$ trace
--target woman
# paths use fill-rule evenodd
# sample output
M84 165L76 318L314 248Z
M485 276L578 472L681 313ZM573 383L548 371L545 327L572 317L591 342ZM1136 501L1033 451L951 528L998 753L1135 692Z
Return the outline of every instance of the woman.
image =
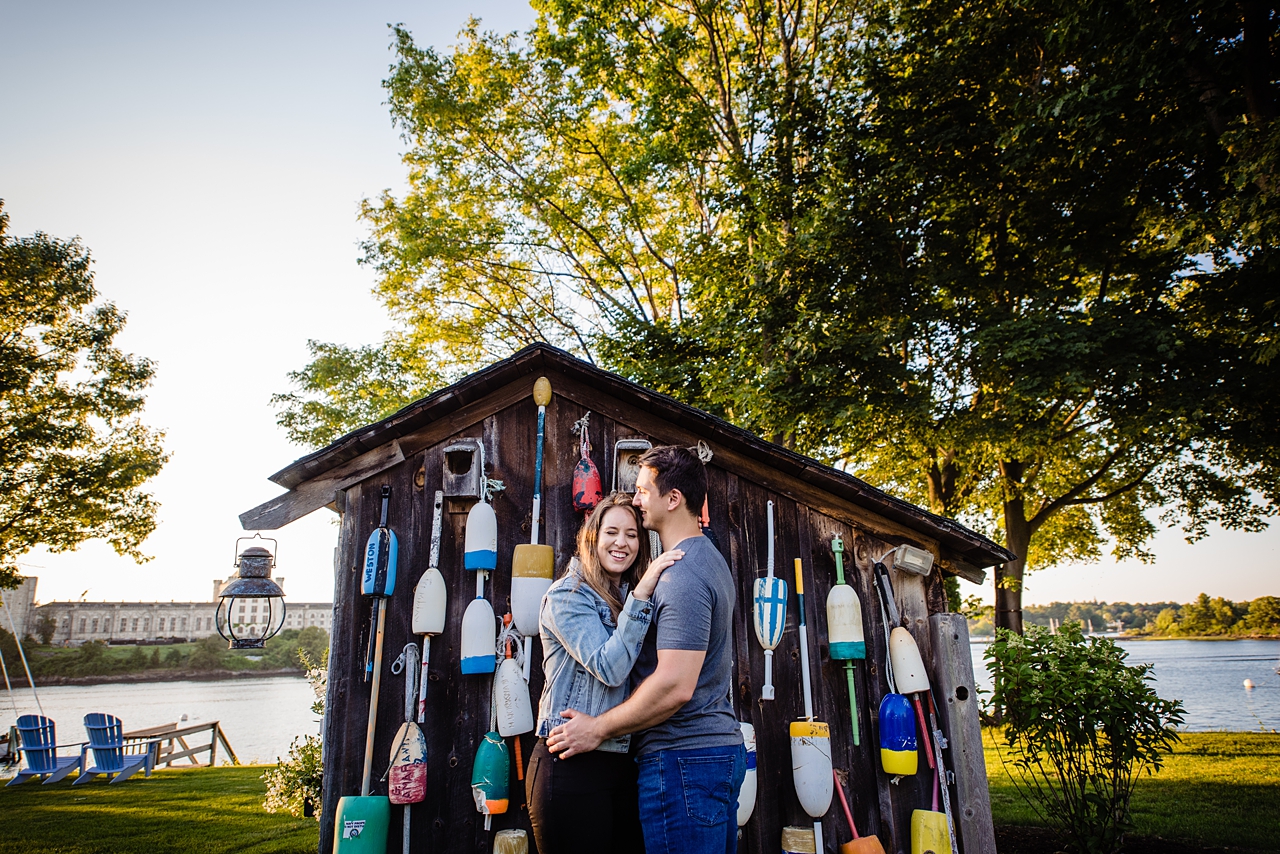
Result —
M540 611L545 683L539 706L538 742L530 758L526 781L526 798L539 854L570 854L605 851L634 854L644 851L637 804L636 767L629 753L630 735L606 741L594 751L564 760L549 753L545 739L552 729L565 721L560 712L571 709L596 716L622 702L629 695L629 676L653 616L649 600L661 572L684 555L679 549L665 552L652 562L637 582L637 568L648 563L648 537L628 494L613 493L598 504L579 532L577 554L563 577L549 587Z

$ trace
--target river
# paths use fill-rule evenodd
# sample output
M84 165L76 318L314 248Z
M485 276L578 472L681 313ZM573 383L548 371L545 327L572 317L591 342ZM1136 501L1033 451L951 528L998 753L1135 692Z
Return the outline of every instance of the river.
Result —
M1222 730L1237 731L1280 731L1280 676L1275 672L1280 663L1280 640L1119 640L1118 645L1128 653L1127 664L1149 663L1153 665L1154 687L1161 698L1182 700L1185 710L1184 729L1190 731ZM980 690L990 690L991 682L983 655L989 644L975 641L971 646L976 679ZM1246 678L1255 684L1251 690L1244 687Z
M318 732L318 722L309 707L315 698L308 682L298 676L214 681L111 684L87 686L52 686L38 689L44 712L59 724L60 742L78 741L84 738L80 722L86 712L99 711L119 715L128 730L179 721L185 715L188 724L218 720L242 762L272 762L286 753L294 736ZM1167 641L1120 641L1131 663L1149 662L1154 665L1156 691L1163 697L1181 699L1186 709L1185 730L1280 730L1280 677L1274 670L1280 662L1280 641L1246 640L1207 641L1171 640ZM971 645L978 686L989 689L990 681L982 656L988 645L979 641ZM37 713L36 705L28 689L14 691L18 714ZM9 696L0 696L0 726L7 728L16 715ZM1251 691L1243 687L1245 678L1256 684Z

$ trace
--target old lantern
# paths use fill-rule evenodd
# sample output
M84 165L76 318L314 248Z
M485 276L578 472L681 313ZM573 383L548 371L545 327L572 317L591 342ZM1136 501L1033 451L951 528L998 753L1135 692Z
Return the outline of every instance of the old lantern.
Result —
M239 572L221 589L216 617L216 628L232 649L262 649L267 641L281 630L285 617L284 590L270 577L275 565L275 554L263 546L252 545L241 550L233 564ZM260 539L271 542L278 549L276 542L255 534L255 538L238 538L236 546L245 539Z

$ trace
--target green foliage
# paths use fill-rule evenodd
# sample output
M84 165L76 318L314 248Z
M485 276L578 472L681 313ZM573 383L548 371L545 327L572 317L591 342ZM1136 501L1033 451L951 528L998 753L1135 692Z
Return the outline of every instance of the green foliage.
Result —
M212 635L197 642L194 648L186 660L186 666L194 670L209 671L207 670L229 669L228 659L232 657L228 651L226 642L216 635Z
M322 745L320 737L310 734L294 739L290 746L288 758L278 761L278 765L261 776L267 787L267 796L262 808L271 813L286 812L296 817L304 816L308 806L318 807L321 802L323 778ZM311 708L314 713L323 717L327 684L328 646L314 658L304 648L297 651L317 699ZM319 822L320 814L317 808L313 816Z
M56 633L57 627L54 621L47 614L43 614L35 621L34 632L41 645L48 646L51 642Z
M1196 600L1180 607L1174 605L1161 611L1151 627L1151 634L1155 636L1178 637L1211 637L1255 635L1280 635L1280 598L1269 596L1259 597L1255 600L1237 603L1221 597L1211 597L1201 592Z
M1023 0L982 9L954 0L879 0L859 5L538 0L539 23L526 36L485 34L473 23L448 54L419 47L403 28L394 31L397 60L386 83L391 114L407 138L408 191L366 203L365 260L379 271L378 291L396 326L379 352L322 346L279 405L293 437L320 443L400 405L402 399L536 340L560 345L635 380L829 462L1003 539L1017 557L997 571L998 617L1020 612L1023 569L1097 558L1109 541L1118 556L1148 558L1156 507L1196 539L1213 523L1259 531L1280 501L1280 430L1267 362L1280 346L1274 290L1280 217L1272 174L1279 143L1273 112L1275 75L1244 59L1245 45L1274 37L1275 17L1241 16L1234 4ZM397 372L406 352L420 354L437 373ZM383 406L364 389L391 389Z
M1070 850L1079 854L1109 854L1118 851L1125 832L1130 828L1130 800L1137 775L1159 771L1165 753L1179 740L1176 728L1183 720L1181 702L1160 699L1151 685L1148 665L1126 666L1126 653L1106 638L1085 639L1078 625L1067 622L1056 635L1032 626L1024 637L1001 630L985 654L994 680L993 705L1003 710L1006 743L1020 791L1044 821L1060 831Z
M176 647L171 647L165 655L163 659L163 666L166 668L178 668L184 665L186 658L182 652Z
M157 503L142 489L166 461L160 435L138 420L153 372L152 362L125 354L112 343L125 324L125 315L110 303L97 304L89 254L77 240L62 241L41 233L18 239L7 234L8 218L0 204L0 377L0 509L0 587L17 584L16 559L40 544L55 552L72 550L87 539L106 539L118 553L145 561L138 547L154 528Z

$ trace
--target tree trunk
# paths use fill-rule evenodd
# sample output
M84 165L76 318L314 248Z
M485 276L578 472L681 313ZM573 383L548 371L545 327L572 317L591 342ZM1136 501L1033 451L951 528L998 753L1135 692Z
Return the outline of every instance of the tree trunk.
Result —
M1015 488L1007 491L1004 507L1006 547L1016 555L1015 559L997 567L995 573L995 624L997 628L1006 628L1019 634L1023 634L1022 605L1022 594L1024 573L1031 534L1031 528L1025 514L1025 506L1020 490ZM1021 480L1021 466L1017 464L1005 464L1005 475L1016 482Z

